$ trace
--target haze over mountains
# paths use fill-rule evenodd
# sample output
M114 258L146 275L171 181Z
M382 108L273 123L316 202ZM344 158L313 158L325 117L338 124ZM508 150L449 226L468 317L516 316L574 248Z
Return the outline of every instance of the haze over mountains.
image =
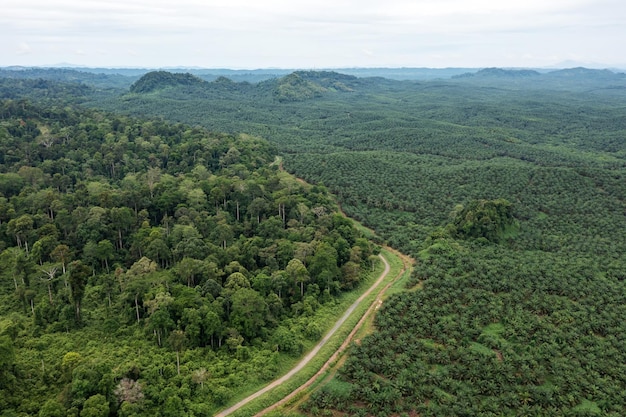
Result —
M60 70L68 75L74 72L113 75L120 75L128 77L139 77L149 72L161 70L176 73L189 73L209 81L224 76L236 81L243 81L256 82L289 74L296 71L308 70L319 71L331 71L359 77L380 77L398 80L419 80L446 79L465 74L478 72L490 68L470 68L466 67L436 68L428 68L424 67L416 68L405 67L399 68L364 68L360 67L348 68L328 68L312 69L294 68L290 69L276 68L243 69L182 67L146 68L114 68L73 66L69 64L62 64L58 66L42 67L14 66L0 67L0 75L6 77L11 75L28 78L37 76L45 78L49 76L57 78ZM540 74L554 72L567 69L580 68L592 70L604 70L621 74L624 70L591 65L587 66L569 62L562 66L551 68L501 68L506 71L533 71Z

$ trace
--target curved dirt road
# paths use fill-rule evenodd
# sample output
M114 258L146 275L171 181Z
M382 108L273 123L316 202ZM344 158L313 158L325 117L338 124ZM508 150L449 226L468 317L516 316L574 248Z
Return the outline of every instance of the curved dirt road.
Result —
M232 406L215 415L215 417L225 417L274 388L282 384L306 366L315 356L319 351L328 341L339 328L349 317L352 313L371 292L378 287L380 283L384 280L390 270L390 266L386 259L380 253L379 256L385 265L385 269L381 275L372 286L355 301L346 311L333 327L313 349L293 368L286 374L280 378L274 381L260 390L254 393Z

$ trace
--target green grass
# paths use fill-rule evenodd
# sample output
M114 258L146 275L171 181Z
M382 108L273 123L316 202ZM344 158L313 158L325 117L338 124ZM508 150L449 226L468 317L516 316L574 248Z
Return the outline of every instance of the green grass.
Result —
M401 277L396 280L385 293L385 299L391 295L401 292L406 291L407 286L410 278L411 272L410 267L403 272ZM392 271L397 271L396 274L404 268L403 260L396 256L393 258L387 258L391 268L390 276L394 272Z
M500 334L504 332L505 328L503 324L499 322L495 323L493 323L488 325L483 328L483 332L482 333L489 336L501 338Z
M480 343L476 342L472 342L470 345L470 349L474 351L475 352L488 356L495 356L495 352L490 348Z
M591 414L595 414L600 415L602 412L598 405L595 402L584 399L580 404L573 408L573 411L585 413L586 415Z

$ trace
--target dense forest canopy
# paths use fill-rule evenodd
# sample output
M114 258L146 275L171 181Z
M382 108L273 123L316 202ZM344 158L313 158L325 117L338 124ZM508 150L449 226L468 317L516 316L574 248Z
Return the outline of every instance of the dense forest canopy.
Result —
M354 266L362 269L372 249L339 216L314 214L331 212L332 204L324 191L333 191L344 212L372 227L383 239L417 259L408 291L388 298L378 313L374 332L354 345L343 370L296 412L310 415L621 415L626 407L626 79L624 74L583 68L556 71L486 69L456 72L453 79L396 81L384 78L357 78L354 73L297 71L256 82L236 82L222 77L199 82L155 72L133 82L151 81L150 92L119 89L104 92L92 86L48 80L49 87L36 89L36 80L2 83L4 94L15 99L4 104L0 134L6 144L0 184L5 209L1 209L5 262L11 262L13 274L4 274L7 317L18 311L21 325L7 320L4 345L15 371L25 334L37 329L37 311L43 305L60 308L45 300L50 298L45 280L26 286L23 265L46 265L55 259L34 257L52 236L59 242L69 239L74 248L69 262L80 260L89 278L84 301L92 288L99 288L102 304L83 305L80 323L70 281L65 291L65 316L58 312L59 322L44 324L57 333L73 323L72 331L110 310L127 317L122 328L142 332L143 339L176 347L177 330L185 333L185 346L192 346L177 303L166 304L170 317L180 318L178 323L154 327L149 319L163 291L176 301L180 294L168 289L175 281L181 290L212 279L223 287L200 291L200 297L228 300L221 320L236 330L242 339L223 336L226 347L210 349L219 359L226 353L245 352L246 358L269 353L264 340L281 340L281 349L297 351L288 331L307 322L298 320L314 297L319 303L356 284L349 277ZM17 116L31 105L14 97L72 103L74 91L83 105L120 114L153 116L203 127L223 135L210 134L198 127L171 136L145 129L143 124L176 131L183 126L154 120L141 123L142 129L128 130L129 117L90 113L97 119L120 120L121 131L112 121L77 131L80 138L95 138L94 148L67 147L67 155L57 161L44 152L54 152L67 126L47 122L49 108L36 108L32 117ZM171 274L164 288L152 283L141 298L121 286L108 305L105 277L122 284L130 271L151 270L142 260L145 254L157 270L148 274ZM263 302L249 308L259 308L268 334L252 334L254 326L231 315L235 313L234 282L244 282L238 290L260 291ZM27 197L44 191L73 194L77 225L73 229L56 205L40 204L35 211ZM117 228L91 231L99 214L107 220L114 207L124 206L139 219L119 235ZM94 395L104 395L113 407L115 400L108 391L73 397L66 386L58 405L79 410ZM196 260L217 268L222 280L180 272L180 265ZM261 183L263 205L251 187L244 205L239 199L235 177ZM318 186L306 188L275 168L268 168L274 150L282 156L285 169ZM113 388L116 383L129 387L148 376L110 372ZM225 391L211 392L213 405L227 402L236 379L221 382ZM181 225L205 244L198 247L178 246L183 241ZM282 301L284 322L276 323L270 297ZM200 330L205 345L219 344L217 330ZM278 270L291 277L289 293L275 283ZM39 145L21 149L15 135L25 135ZM186 405L192 383L174 395ZM154 394L143 406L152 411L161 404ZM56 282L54 298L62 297L64 282ZM233 256L245 270L227 269ZM318 251L298 257L305 243ZM227 144L210 155L203 150L219 143ZM71 106L57 106L55 112L77 113ZM308 209L308 217L300 218L300 202ZM203 414L190 404L184 412ZM299 259L309 275L299 275ZM212 367L213 379L226 377ZM142 189L141 198L124 194ZM100 241L109 240L114 256ZM41 228L54 222L57 232ZM281 243L293 247L283 256ZM232 230L221 235L220 223ZM26 325L29 310L35 324Z
M51 107L24 101L5 100L0 103L0 325L1 370L0 375L0 408L8 415L92 415L92 408L109 410L112 414L208 415L227 402L239 387L275 377L282 355L299 355L307 339L316 340L325 326L310 318L321 305L331 303L339 293L353 289L370 268L374 248L340 213L324 188L302 184L274 164L274 150L267 142L250 136L209 133L204 129L77 109L71 106Z

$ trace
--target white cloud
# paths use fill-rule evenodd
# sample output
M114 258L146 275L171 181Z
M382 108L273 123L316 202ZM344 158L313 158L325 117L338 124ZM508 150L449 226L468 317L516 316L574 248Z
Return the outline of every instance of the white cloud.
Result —
M18 46L16 52L17 55L26 55L32 53L32 49L31 48L27 43L23 42L21 42Z
M0 37L6 41L0 47L0 65L45 63L80 59L84 65L130 65L163 66L181 65L257 67L270 66L296 67L327 66L489 66L542 65L550 57L577 56L613 64L620 59L617 55L625 35L626 4L620 0L528 0L513 2L485 0L259 0L252 2L248 0L166 0L4 0L0 23ZM6 49L11 43L19 45L23 62L8 62L17 56ZM76 51L107 51L103 53L85 54L77 58ZM127 53L128 48L137 51L132 56Z

